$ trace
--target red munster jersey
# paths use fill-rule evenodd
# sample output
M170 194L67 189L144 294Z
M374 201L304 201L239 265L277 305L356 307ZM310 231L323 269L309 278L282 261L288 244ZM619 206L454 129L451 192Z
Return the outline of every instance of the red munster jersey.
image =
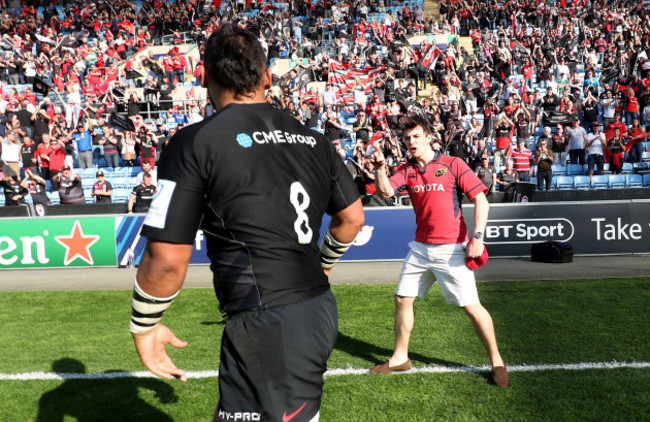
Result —
M461 211L461 204L462 192L472 199L481 192L487 193L486 187L464 161L456 157L442 156L427 163L423 172L415 162L409 162L397 168L395 173L390 179L391 187L397 192L406 188L412 202L416 216L416 241L429 244L442 244L459 243L467 241L467 229Z

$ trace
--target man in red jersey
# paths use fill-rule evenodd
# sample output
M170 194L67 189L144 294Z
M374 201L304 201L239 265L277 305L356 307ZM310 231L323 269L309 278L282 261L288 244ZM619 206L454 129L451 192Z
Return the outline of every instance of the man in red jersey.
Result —
M408 346L414 323L414 302L416 297L424 298L434 281L438 281L447 303L463 307L471 320L490 357L494 384L505 388L509 382L509 376L499 352L491 316L479 302L474 273L465 265L466 259L480 259L484 256L483 233L487 224L489 207L485 194L487 189L463 160L434 151L431 145L432 137L427 122L417 115L403 121L404 138L411 160L397 169L395 174L389 179L387 175L385 160L381 151L374 152L371 158L376 170L377 194L382 198L392 197L396 191L407 189L416 214L416 241L409 243L410 251L405 260L395 295L395 349L390 359L372 369L371 373L382 374L410 369L412 365L408 355ZM462 193L466 194L474 204L474 233L468 243L467 229L460 208Z

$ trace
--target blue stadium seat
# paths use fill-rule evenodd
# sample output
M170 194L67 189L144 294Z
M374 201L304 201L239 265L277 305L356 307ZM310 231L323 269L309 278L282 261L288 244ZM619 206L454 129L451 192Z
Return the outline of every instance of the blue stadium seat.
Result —
M131 167L118 167L113 170L113 174L116 176L121 177L129 177L131 173Z
M622 174L629 174L634 173L634 171L632 163L626 162L624 162L623 165L622 170Z
M60 204L60 200L58 191L54 191L52 192L48 192L47 195L49 198L52 204L57 205L55 204Z
M560 190L570 190L574 188L573 178L569 176L558 176L557 179L557 189Z
M605 175L612 174L611 170L610 169L610 165L607 161L603 166L603 172Z
M604 189L608 188L609 184L609 177L605 175L594 175L591 179L591 188L596 189Z
M626 182L626 186L630 188L641 188L643 185L643 178L641 174L627 174L626 176L625 174Z
M577 175L581 175L584 174L583 171L583 166L579 164L568 164L566 168L566 174L569 176Z
M650 173L647 173L643 175L643 187L650 187Z
M78 169L78 175L79 173L82 178L95 178L98 169L97 168L89 167L91 168Z
M635 172L646 170L650 170L650 163L638 162L637 163L633 163L633 168Z
M95 182L95 180L91 178L82 178L82 187L85 189L92 189L93 186Z
M114 189L119 188L127 188L131 187L130 184L130 177L122 176L114 176L110 181Z
M552 164L552 169L553 175L562 176L566 175L567 170L565 165L559 164Z
M644 151L642 155L642 161L645 162L650 162L650 151Z
M575 189L584 190L588 190L591 186L589 177L584 175L578 175L573 177L573 180Z
M122 188L120 189L114 189L113 192L113 202L127 202L129 198L131 193L131 189Z
M608 178L608 184L609 188L624 188L626 184L625 177L622 173L617 175L610 175Z

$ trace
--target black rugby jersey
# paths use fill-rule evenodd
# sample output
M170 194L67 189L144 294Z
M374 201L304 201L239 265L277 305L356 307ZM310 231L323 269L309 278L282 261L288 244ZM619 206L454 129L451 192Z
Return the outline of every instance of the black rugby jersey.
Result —
M145 186L144 184L137 185L132 191L132 194L136 196L135 202L133 208L133 212L147 212L153 199L156 192L156 186L154 185Z
M329 140L322 135L307 128L295 119L265 103L252 104L230 104L215 115L181 130L171 139L159 164L158 176L159 188L143 226L142 234L150 239L174 243L192 244L198 228L204 231L216 292L222 310L229 314L267 306L276 306L295 302L318 295L330 288L320 264L318 242L323 213L334 214L346 208L358 199L358 193L349 173Z

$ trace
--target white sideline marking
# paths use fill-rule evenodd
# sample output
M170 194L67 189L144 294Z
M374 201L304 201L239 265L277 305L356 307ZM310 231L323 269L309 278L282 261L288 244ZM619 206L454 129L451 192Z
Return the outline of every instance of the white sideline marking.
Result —
M137 372L122 372L94 373L88 374L74 373L33 372L14 374L0 374L0 380L20 380L24 381L39 380L79 380L131 378L157 378L148 371L139 371ZM650 362L588 362L572 364L508 365L508 372L527 372L561 370L597 370L626 368L641 369L650 368ZM472 372L476 373L487 372L492 368L488 366L475 367L467 366L451 367L447 366L427 366L423 367L415 367L399 374ZM346 375L363 375L369 373L369 368L340 368L328 370L325 374L325 378ZM187 377L191 379L212 378L218 377L218 371L187 371Z

